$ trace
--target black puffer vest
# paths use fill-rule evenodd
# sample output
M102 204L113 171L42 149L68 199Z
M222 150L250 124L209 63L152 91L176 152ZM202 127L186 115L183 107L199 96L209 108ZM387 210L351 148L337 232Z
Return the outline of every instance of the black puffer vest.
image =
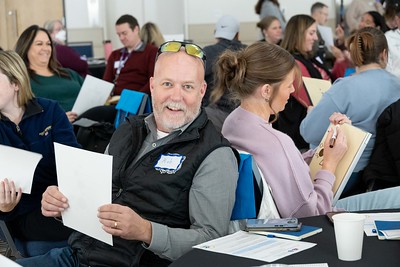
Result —
M129 206L141 216L151 221L163 224L170 227L189 228L190 224L188 205L189 192L194 175L202 162L211 152L220 147L226 147L230 146L229 142L218 133L203 110L199 117L181 134L168 143L152 150L136 162L131 164L147 135L147 131L144 121L145 116L130 117L127 124L121 125L113 136L110 143L109 152L113 157L113 203ZM79 233L74 233L70 239L71 246L77 253L81 263L92 266L167 266L170 262L159 257L142 246L142 242L126 240L118 237L113 238L114 246L110 246ZM168 154L178 155L183 161L179 169L168 173L160 170L155 167L161 155L170 155Z

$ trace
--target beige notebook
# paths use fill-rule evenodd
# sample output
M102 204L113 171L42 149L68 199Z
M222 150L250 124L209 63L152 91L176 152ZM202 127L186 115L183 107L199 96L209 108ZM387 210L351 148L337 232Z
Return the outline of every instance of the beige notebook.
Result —
M328 80L319 79L306 77L303 77L303 81L310 100L311 100L311 105L316 106L322 97L322 96L331 86L331 82Z
M336 169L335 175L336 179L332 189L334 194L333 201L332 205L335 205L341 194L356 165L368 142L371 136L371 134L367 132L349 124L343 124L339 126L346 136L348 149L342 159L338 165ZM316 172L322 168L323 158L324 143L327 135L327 130L311 161L310 165L310 172L312 179L314 179ZM336 127L331 125L328 127Z

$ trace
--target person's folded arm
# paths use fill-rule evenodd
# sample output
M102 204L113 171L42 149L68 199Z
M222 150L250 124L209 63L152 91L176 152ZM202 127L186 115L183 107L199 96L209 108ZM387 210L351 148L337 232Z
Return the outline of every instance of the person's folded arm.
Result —
M163 258L174 260L186 253L195 245L228 234L228 228L235 199L235 194L238 176L238 166L233 151L229 148L224 147L217 149L208 155L202 163L196 173L189 194L189 213L191 224L190 229L172 228L157 223L151 222L152 226L152 237L150 245L147 248Z

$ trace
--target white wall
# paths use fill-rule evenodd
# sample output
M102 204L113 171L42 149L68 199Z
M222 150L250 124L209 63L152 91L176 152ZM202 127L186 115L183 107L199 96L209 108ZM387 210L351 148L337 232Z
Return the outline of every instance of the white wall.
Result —
M137 18L140 25L148 21L158 24L161 30L165 34L172 34L187 33L187 24L204 24L215 23L219 17L225 14L230 14L236 17L241 22L258 22L258 16L254 11L254 7L256 0L193 0L85 0L65 0L66 23L68 28L104 27L104 38L112 41L114 50L121 45L115 33L115 22L122 14L130 14ZM293 15L302 13L309 14L311 5L317 0L280 0L281 6L287 20ZM94 25L89 21L88 10L88 6L98 1L99 9L99 21L98 25ZM335 0L319 0L330 7L329 18L334 20L335 16Z

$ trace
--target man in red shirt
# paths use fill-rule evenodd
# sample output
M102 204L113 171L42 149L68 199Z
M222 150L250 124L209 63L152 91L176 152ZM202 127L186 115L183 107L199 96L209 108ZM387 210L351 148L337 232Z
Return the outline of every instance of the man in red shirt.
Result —
M139 35L140 28L137 19L130 15L122 15L116 22L116 32L120 40L124 47L113 51L109 57L107 62L107 66L103 78L104 80L115 83L115 86L113 92L114 95L120 95L123 89L128 89L143 92L150 95L149 78L153 76L155 60L157 52L157 48L155 46L143 43Z

